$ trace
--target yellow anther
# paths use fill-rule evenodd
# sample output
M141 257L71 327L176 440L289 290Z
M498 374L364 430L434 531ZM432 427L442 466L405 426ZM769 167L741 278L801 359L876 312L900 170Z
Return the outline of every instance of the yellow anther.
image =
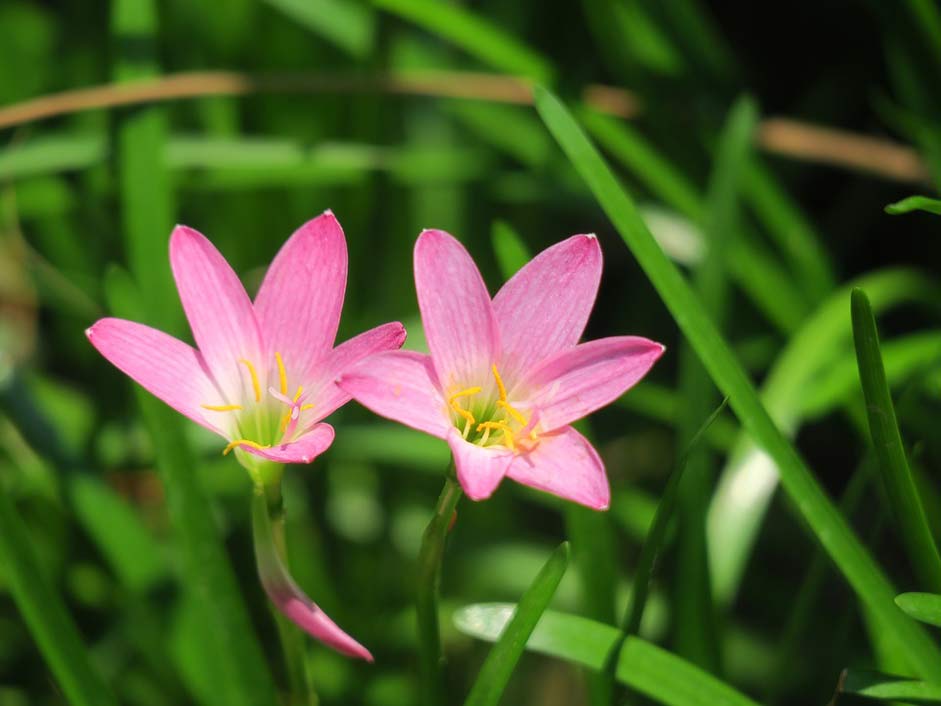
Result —
M470 424L475 423L475 418L468 410L464 409L457 403L457 399L477 394L482 391L482 387L477 386L462 390L449 396L448 401L449 406L458 414L464 418Z
M287 395L287 377L285 368L281 354L279 352L275 352L275 357L279 371L280 391L282 395Z
M244 364L248 370L251 377L255 398L256 403L261 401L261 389L258 377L253 365L248 359L239 359L238 362Z
M477 427L477 431L480 432L486 430L497 430L501 431L509 449L515 451L515 444L512 430L506 422L497 422L489 421L480 423ZM485 433L485 438L489 438L489 434Z
M281 419L280 424L280 428L279 433L283 435L287 427L290 420L291 412L290 410L284 414Z
M235 448L239 446L248 446L255 449L261 450L270 448L270 445L263 445L247 439L238 439L230 442L225 448L222 453L226 455L232 451Z
M507 401L507 392L504 384L495 364L492 364L492 372L494 376L499 391L500 401L505 402Z
M202 404L201 407L208 410L212 411L223 412L230 411L241 410L244 408L240 405L235 404L229 405L212 405Z
M510 416L516 421L524 427L528 422L525 416L509 403L503 400L500 400L496 403L498 407L505 409Z
M300 407L300 411L302 412L315 407L315 404L311 403L306 403L308 404L305 404Z
M296 403L300 398L303 392L303 387L299 385L296 393L293 399L293 402Z

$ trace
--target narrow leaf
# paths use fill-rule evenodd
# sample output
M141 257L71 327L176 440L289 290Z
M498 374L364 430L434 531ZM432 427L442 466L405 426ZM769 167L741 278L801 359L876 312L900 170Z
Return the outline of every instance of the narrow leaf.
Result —
M941 685L874 672L857 670L846 670L841 678L837 693L850 694L873 699L926 706L930 704L941 704Z
M933 540L922 503L914 483L898 426L880 350L878 333L869 300L864 291L858 288L853 290L851 298L854 336L860 378L865 398L872 440L893 514L910 563L924 588L941 590L941 557Z
M623 646L616 673L619 682L661 703L671 706L756 706L755 702L706 672L665 650L637 637L629 637ZM544 613L527 643L527 649L588 667L599 671L619 636L618 628L589 619L549 610ZM496 641L514 612L514 604L478 604L464 607L455 613L454 620L458 629L466 634L489 641Z
M921 622L936 626L941 627L941 595L929 593L915 592L909 592L898 595L895 599L895 603L908 615Z
M549 604L567 568L569 559L569 545L565 541L555 550L522 597L511 618L485 661L465 702L466 706L496 706L526 646L527 641Z
M934 214L941 215L941 200L922 196L911 196L892 204L887 205L885 208L886 213L893 215L898 215L908 213L912 211L923 211Z
M634 204L569 112L555 96L543 88L536 88L537 109L547 126L590 188L649 278L721 391L729 397L731 407L747 430L777 464L782 483L810 529L824 547L876 619L878 624L893 640L899 652L916 672L927 677L941 671L941 652L918 625L905 617L891 602L895 594L892 586L798 455L793 446L777 427L762 404L752 384L729 347L710 320L697 297L676 267L664 254L641 219Z

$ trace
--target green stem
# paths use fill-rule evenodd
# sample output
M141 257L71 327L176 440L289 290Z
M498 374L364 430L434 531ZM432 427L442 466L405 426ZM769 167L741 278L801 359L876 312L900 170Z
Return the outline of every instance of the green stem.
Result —
M441 706L446 703L443 673L444 656L441 647L438 613L438 597L443 553L448 530L458 502L462 495L462 491L454 476L452 463L447 473L445 483L438 499L434 514L424 532L418 559L418 582L416 596L422 701L427 706Z
M306 666L304 636L293 624L278 611L272 608L272 613L275 619L285 661L290 692L288 703L292 706L318 706L319 700L309 671ZM263 485L263 492L266 498L267 512L274 545L281 562L287 567L288 561L285 527L285 512L280 482Z

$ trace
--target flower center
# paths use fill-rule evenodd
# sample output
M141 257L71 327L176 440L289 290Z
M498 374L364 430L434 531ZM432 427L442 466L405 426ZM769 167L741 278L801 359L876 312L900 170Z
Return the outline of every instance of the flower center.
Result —
M224 456L237 447L246 446L257 449L267 449L273 445L287 443L295 437L302 414L315 406L311 403L305 403L306 396L303 387L299 385L293 397L288 396L288 376L281 353L275 352L274 356L278 374L279 389L268 387L265 395L257 370L249 359L240 359L236 362L249 376L251 396L239 404L202 404L202 408L210 411L223 413L234 412L235 416L230 420L229 433L232 439L222 452Z
M461 432L464 439L480 447L504 447L515 453L531 451L538 442L537 421L535 413L528 416L521 411L522 403L515 405L509 401L506 387L494 363L491 367L498 397L493 400L493 394L485 395L483 386L474 386L458 390L449 395L447 402L452 414L452 422Z

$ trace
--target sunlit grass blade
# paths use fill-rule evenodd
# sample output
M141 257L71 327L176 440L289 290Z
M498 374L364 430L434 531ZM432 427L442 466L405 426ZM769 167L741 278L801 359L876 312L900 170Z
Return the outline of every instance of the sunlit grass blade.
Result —
M243 602L236 578L227 557L211 507L196 472L196 463L185 439L176 413L135 384L134 389L143 418L154 444L157 466L163 480L170 519L175 535L175 547L183 556L181 577L184 587L200 603L203 622L202 638L217 670L216 679L227 703L254 706L277 703L273 679ZM137 290L124 271L113 269L106 278L105 291L109 307L118 316L139 321L145 319ZM242 472L233 466L232 472Z
M899 429L880 351L878 334L869 300L863 289L854 289L851 296L853 329L860 377L865 398L872 440L891 507L901 539L915 574L923 584L923 588L941 590L941 560L927 521L924 509L913 480Z
M708 673L663 649L637 637L629 637L623 646L616 673L619 682L661 703L673 706L756 706L755 702ZM599 670L603 668L607 656L619 637L620 631L615 627L585 618L549 610L544 613L527 644L527 649ZM454 615L455 624L462 632L480 639L496 641L512 615L514 604L478 604L464 607Z
M765 408L782 432L788 435L795 434L803 418L805 392L840 358L852 359L852 329L850 319L846 314L846 302L853 286L861 286L871 293L875 310L882 312L906 303L917 303L935 307L941 296L941 291L933 280L916 270L888 268L865 275L842 287L823 302L791 338L771 367L762 385L760 397ZM729 605L737 591L767 509L778 484L779 476L774 461L754 440L743 435L726 465L711 503L708 526L711 564L715 598L720 605ZM831 407L838 401L830 400L826 403ZM807 392L808 399L815 393Z
M914 211L923 211L934 214L941 215L941 200L922 196L911 196L897 202L890 204L885 207L885 212L892 215L896 215L908 213Z
M933 704L941 704L941 685L875 672L856 670L846 670L841 677L836 694L849 694L876 700L925 706ZM834 703L838 702L835 696Z
M939 627L941 627L941 595L937 594L920 592L909 592L898 595L895 599L896 604L907 614L918 621Z
M749 433L777 464L783 485L812 532L821 543L885 632L889 635L914 672L927 678L941 674L941 652L920 627L902 614L892 602L896 592L820 486L788 440L777 427L762 404L754 388L729 347L715 328L697 297L676 267L664 254L646 227L633 203L592 144L561 102L545 89L536 88L537 110L581 176L585 180L656 289L720 390L729 397L730 405Z
M371 9L367 6L351 0L317 0L313 2L305 2L301 0L266 0L267 4L275 7L301 25L315 32L318 36L344 50L354 57L362 58L367 57L373 45L373 37L375 29L375 18Z
M454 43L465 51L499 70L527 77L542 82L551 80L553 73L551 65L542 57L510 34L487 19L457 5L446 4L429 0L373 0L375 5L417 24L427 30Z
M548 606L568 566L569 554L569 543L563 543L555 550L518 603L516 609L484 663L465 702L465 706L497 706L517 664L525 649L526 643L540 618Z
M91 661L90 656L62 600L45 575L36 555L29 533L6 490L0 488L0 570L6 580L17 606L51 671L69 702L75 706L116 706L117 702Z

